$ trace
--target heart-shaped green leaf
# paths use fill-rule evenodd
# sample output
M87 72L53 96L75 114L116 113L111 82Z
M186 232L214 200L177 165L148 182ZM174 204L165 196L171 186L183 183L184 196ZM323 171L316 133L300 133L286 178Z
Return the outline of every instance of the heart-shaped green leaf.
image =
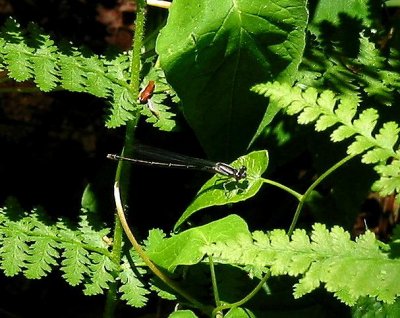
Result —
M169 12L168 21L157 39L157 51L168 81L174 88L181 100L185 116L209 157L228 161L245 151L257 133L262 131L259 127L266 111L265 100L260 96L251 92L249 88L258 83L274 80L292 81L297 71L305 44L305 29L308 17L305 0L203 0L199 1L185 0L174 0Z
M237 215L232 214L224 218L199 227L192 228L169 238L163 238L158 231L151 231L148 239L147 252L150 258L159 266L173 272L178 265L192 265L200 262L204 255L203 246L219 241L223 241L240 235L244 235L251 239L251 235L245 221Z

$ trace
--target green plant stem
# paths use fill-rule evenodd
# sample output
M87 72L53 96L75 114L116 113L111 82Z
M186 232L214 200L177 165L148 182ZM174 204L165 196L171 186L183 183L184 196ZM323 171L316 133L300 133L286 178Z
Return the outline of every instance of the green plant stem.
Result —
M145 15L146 7L146 2L143 0L138 0L135 25L135 33L132 45L131 71L130 86L134 96L139 96L141 48L144 36ZM119 213L117 208L114 229L114 243L112 253L113 257L120 265L122 251L123 231L127 232L122 222L123 219L126 222L124 214L122 209L122 214L123 218L121 220L121 213ZM127 203L130 185L131 166L127 163L119 161L116 173L116 183L120 183L122 186L122 201ZM133 120L127 123L124 143L123 154L129 156L132 154L134 145L134 135L140 116L140 112L137 110ZM108 292L104 312L104 318L112 318L114 315L116 304L116 298L118 286L116 283L110 284Z
M131 85L133 92L134 96L139 96L139 89L141 58L141 51L143 43L145 22L146 14L146 0L136 0L137 8L135 26L135 31L133 41L132 55L131 66Z
M341 166L343 165L356 156L357 155L349 155L344 158L335 164L330 168L318 177L315 181L306 191L301 197L300 199L293 218L290 227L288 231L288 235L291 236L295 228L303 206L314 189L325 179L332 173Z
M121 224L119 220L118 214L116 214L115 219L114 233L113 242L113 246L111 255L112 261L116 264L121 264L122 248L122 236L123 230ZM108 318L113 318L115 310L117 301L117 292L118 286L116 281L112 282L107 293L106 303L103 317ZM118 274L114 274L114 278L116 278Z
M115 226L114 233L118 232L118 226L121 226L131 244L141 258L148 267L158 278L175 291L190 302L193 306L198 308L208 315L211 311L210 307L204 305L198 301L162 272L158 268L149 258L135 238L126 220L122 202L127 202L129 190L130 164L119 161L116 174L114 189L114 195L118 220ZM135 27L134 45L132 51L131 74L131 81L130 83L134 96L138 96L139 92L140 78L140 65L141 49L143 40L145 19L145 10L146 2L143 0L137 0L137 13ZM127 124L124 144L123 155L128 156L132 154L134 146L134 135L136 127L140 115L138 111L135 117L135 120L131 121Z
M218 289L218 285L217 285L215 269L214 263L212 257L213 256L208 256L210 269L211 278L213 291L215 303L217 307L220 306L220 302Z
M150 259L137 241L130 228L126 220L125 215L123 208L119 188L117 181L114 186L114 197L118 216L122 226L130 242L140 257L143 261L153 273L155 275L162 281L180 295L191 303L194 307L198 308L206 314L209 314L211 311L209 307L203 304L198 301L187 292L179 286L176 282L172 280L159 269Z
M302 197L303 196L299 193L286 186L275 181L264 178L260 178L261 181L268 184L272 185L281 189L291 194L295 197L300 201Z
M216 317L218 313L224 310L241 306L255 296L270 277L270 271L268 271L253 290L242 299L234 303L230 304L226 304L219 306L214 309L212 313L212 317Z
M169 9L171 5L171 2L159 0L147 0L147 5L157 7L165 9Z

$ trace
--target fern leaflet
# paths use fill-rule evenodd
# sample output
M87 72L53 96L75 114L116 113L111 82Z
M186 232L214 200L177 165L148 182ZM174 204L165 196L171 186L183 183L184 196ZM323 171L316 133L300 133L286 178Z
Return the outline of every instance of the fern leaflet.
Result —
M85 92L107 100L112 106L105 126L112 128L123 125L128 121L134 118L139 112L148 117L147 121L162 130L171 130L174 126L173 114L159 99L158 116L147 111L147 106L137 103L137 96L133 96L129 81L130 56L126 54L122 54L112 59L94 55L86 56L78 49L71 46L59 49L47 35L43 35L41 30L32 24L28 29L28 33L24 34L17 23L13 19L8 19L0 35L0 67L8 72L8 76L17 81L33 80L40 90L47 92L59 87L74 92ZM164 77L162 84L169 88ZM168 93L169 89L165 89L164 95L172 95Z
M122 283L119 292L122 294L121 299L125 300L130 305L134 307L143 307L146 303L146 295L150 292L145 289L143 285L137 277L135 273L132 269L126 257L124 257L122 261L121 269L122 269L118 277Z
M129 305L141 307L146 303L148 291L144 287L135 273L144 274L143 270L136 268L136 273L132 270L131 266L136 266L138 259L128 263L125 257L120 265L113 261L109 250L110 246L103 238L109 233L109 229L95 230L86 214L81 214L79 224L75 227L65 220L60 220L54 223L47 221L40 210L36 209L28 213L17 213L18 208L9 204L7 207L0 209L0 269L8 276L14 276L22 272L28 279L37 279L46 276L55 267L59 267L65 280L72 286L83 284L85 294L90 295L102 294L108 288L110 283L120 282L119 289L121 296Z
M400 288L396 282L400 272L400 261L396 259L390 259L386 246L377 241L373 233L368 232L361 236L355 241L351 241L349 233L337 226L328 231L323 224L314 224L312 233L309 237L304 230L296 230L290 238L286 234L283 230L274 230L268 234L258 231L253 233L253 240L243 236L236 239L223 242L217 242L204 248L207 253L213 256L214 261L239 265L251 272L260 275L269 269L272 275L281 275L300 276L299 282L294 285L294 296L298 298L324 284L325 288L343 302L349 305L354 305L359 298L366 296L375 297L379 300L392 304L400 293Z
M381 178L375 183L374 188L383 195L394 192L399 193L400 185L400 171L396 169L400 157L400 153L396 148L400 129L397 123L391 121L384 123L377 133L373 133L379 118L377 111L371 108L363 110L356 118L357 108L357 100L347 96L337 96L332 91L326 90L319 94L315 88L308 88L304 91L299 87L292 87L287 84L281 84L277 82L256 85L253 90L258 93L266 96L279 105L290 115L297 115L299 124L307 124L315 122L316 131L323 131L335 125L339 125L331 134L331 141L336 142L342 141L351 137L355 139L347 148L348 155L355 155L363 153L362 158L363 163L375 165L375 170L379 173ZM393 160L390 164L391 168L386 168L388 159Z

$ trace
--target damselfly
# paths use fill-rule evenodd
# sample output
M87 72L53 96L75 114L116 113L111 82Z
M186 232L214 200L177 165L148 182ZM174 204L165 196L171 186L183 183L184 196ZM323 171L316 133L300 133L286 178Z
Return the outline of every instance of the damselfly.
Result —
M197 158L175 153L160 149L142 145L137 145L134 152L139 158L130 158L113 154L108 154L107 158L115 160L122 160L131 162L135 164L160 167L197 170L210 172L234 178L237 182L247 177L247 170L246 166L242 166L238 169L228 164L221 162L213 162L208 160Z

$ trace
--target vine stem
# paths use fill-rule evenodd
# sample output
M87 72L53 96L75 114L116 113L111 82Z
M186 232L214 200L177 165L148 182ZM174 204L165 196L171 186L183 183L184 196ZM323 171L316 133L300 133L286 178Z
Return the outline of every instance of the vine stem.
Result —
M341 166L343 165L356 156L358 154L353 154L347 156L335 164L317 178L314 182L306 191L301 197L300 199L293 218L289 229L287 234L290 236L292 235L295 228L297 224L302 208L304 204L307 200L309 196L316 187L325 179L332 173Z
M291 194L296 197L299 201L298 205L295 212L292 222L288 231L288 236L291 236L294 230L301 212L303 206L309 196L316 187L325 179L338 168L343 165L356 156L355 154L347 156L335 164L322 174L315 181L306 191L303 195L277 182L268 179L260 178L265 183L267 183L277 187ZM267 272L256 287L246 296L241 300L232 304L228 304L216 307L213 311L213 317L217 317L223 310L231 308L240 306L252 298L260 289L270 276L270 272Z
M270 276L270 271L268 271L253 290L243 298L240 300L234 303L230 304L226 304L219 306L214 309L212 313L212 317L216 317L224 310L241 306L255 296L258 292L263 286L269 278Z
M134 39L133 37L132 48L130 86L133 96L139 96L140 75L141 53L141 49L143 42L145 26L146 6L146 0L137 0L136 2L137 6ZM123 228L118 208L115 219L112 255L114 261L118 264L120 264L122 255ZM129 191L131 166L128 164L120 161L118 164L115 178L115 182L121 184L123 191L122 195L124 202L127 202ZM139 109L133 114L134 119L127 123L125 135L124 146L122 153L129 156L133 151L134 139L134 135L140 116ZM113 318L117 301L117 292L118 286L116 282L110 284L107 295L103 317L106 318Z
M156 275L159 279L184 298L194 307L209 315L211 312L211 308L201 303L161 271L150 259L136 239L127 222L124 211L123 203L128 201L130 178L131 164L119 161L117 168L114 186L114 197L116 208L116 219L114 231L114 239L117 237L122 240L122 229L135 250L154 275ZM136 0L137 8L135 26L135 32L133 44L131 64L131 78L130 85L134 96L139 96L141 56L141 48L143 44L144 31L146 7L146 0ZM138 110L134 117L135 119L127 123L124 146L122 154L129 157L132 154L134 146L134 135L140 115Z
M220 306L220 301L218 287L215 270L215 268L212 256L208 256L210 269L212 285L215 303L217 307Z
M275 181L268 179L264 178L260 178L261 181L268 184L272 185L281 189L291 194L297 199L300 201L302 197L302 194L301 194L286 186Z
M126 220L119 189L118 182L115 182L114 187L114 196L117 213L122 227L127 237L135 250L143 261L153 273L155 275L163 282L184 298L190 302L194 307L198 308L204 312L204 313L209 314L210 310L208 306L204 305L198 301L183 289L174 281L172 280L166 275L153 263L145 252L142 247L137 241L130 228Z
M147 5L161 8L165 9L169 9L171 5L171 2L159 0L147 0Z

